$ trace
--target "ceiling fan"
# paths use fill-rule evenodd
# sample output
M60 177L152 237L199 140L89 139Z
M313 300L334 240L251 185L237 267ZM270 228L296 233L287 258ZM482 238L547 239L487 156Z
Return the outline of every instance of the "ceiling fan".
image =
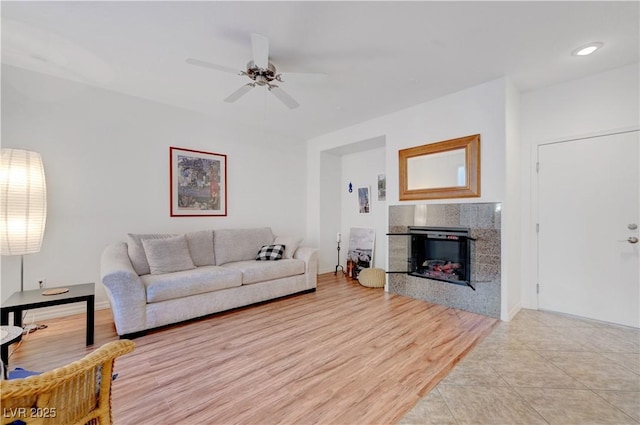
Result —
M257 86L265 87L288 108L294 109L300 106L299 103L288 94L277 84L283 82L282 75L278 73L275 66L269 60L269 42L268 38L262 35L253 33L251 35L252 53L253 59L249 61L245 70L238 71L230 67L192 58L185 59L189 64L248 77L251 81L232 93L224 99L225 102L232 103L236 101L252 89Z

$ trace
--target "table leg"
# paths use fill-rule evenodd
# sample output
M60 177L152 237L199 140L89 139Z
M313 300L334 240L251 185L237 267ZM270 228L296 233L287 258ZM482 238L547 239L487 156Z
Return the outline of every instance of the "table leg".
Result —
M8 352L9 344L3 344L1 347L0 356L1 362L2 360L3 369L5 373L4 379L7 379L8 363Z
M15 309L13 313L14 315L14 326L16 326L22 328L23 326L22 320L23 312L21 309Z
M0 310L0 325L1 325L5 326L9 324L9 311L5 309L1 309L3 310Z
M86 345L88 346L94 344L94 330L95 296L91 295L87 300L86 335Z

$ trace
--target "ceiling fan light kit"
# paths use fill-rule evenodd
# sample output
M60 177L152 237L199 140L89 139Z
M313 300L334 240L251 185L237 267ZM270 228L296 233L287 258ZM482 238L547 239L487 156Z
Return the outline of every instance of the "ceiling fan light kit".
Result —
M250 61L247 65L247 71L240 71L239 75L243 75L247 76L256 82L259 86L268 85L271 81L276 80L282 82L281 75L276 73L276 68L270 61L266 68L262 68L256 65L255 65L254 61Z
M274 81L283 82L281 74L278 74L275 65L269 61L269 42L266 37L258 34L251 34L252 49L253 59L247 63L246 70L241 70L238 74L233 68L204 61L197 59L189 58L185 61L190 64L224 72L232 72L242 76L248 77L252 82L245 84L224 99L225 102L232 103L236 101L256 86L265 87L279 100L290 109L294 109L300 106L298 102L288 94L278 85L274 84Z

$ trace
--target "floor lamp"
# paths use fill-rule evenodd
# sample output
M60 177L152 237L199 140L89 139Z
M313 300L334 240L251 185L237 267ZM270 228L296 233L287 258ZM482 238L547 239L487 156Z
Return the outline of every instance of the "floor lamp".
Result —
M47 206L46 195L46 184L43 164L40 154L32 151L17 149L7 149L3 148L1 157L0 170L0 250L2 255L21 255L21 266L20 289L24 292L24 255L40 252L45 227Z

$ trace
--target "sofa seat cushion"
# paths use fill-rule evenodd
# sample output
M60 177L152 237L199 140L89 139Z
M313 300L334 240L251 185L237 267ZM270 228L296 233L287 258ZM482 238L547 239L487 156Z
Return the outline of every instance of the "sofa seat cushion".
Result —
M254 260L234 262L225 264L221 267L241 272L242 274L242 284L244 285L304 274L305 272L305 263L303 260L291 259L284 259L276 261L256 261Z
M158 275L144 275L140 277L146 289L147 303L153 303L204 293L235 287L242 286L242 273L238 270L215 266L205 266L190 270Z

